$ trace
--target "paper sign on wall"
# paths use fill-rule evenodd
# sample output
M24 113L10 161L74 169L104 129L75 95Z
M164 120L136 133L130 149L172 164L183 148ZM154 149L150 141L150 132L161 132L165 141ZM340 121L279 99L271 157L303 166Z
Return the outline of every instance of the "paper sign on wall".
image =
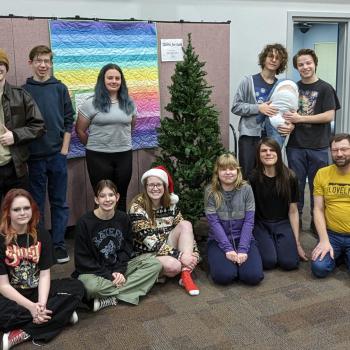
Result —
M183 61L183 53L182 49L183 45L183 39L161 39L161 58L162 62L177 61Z

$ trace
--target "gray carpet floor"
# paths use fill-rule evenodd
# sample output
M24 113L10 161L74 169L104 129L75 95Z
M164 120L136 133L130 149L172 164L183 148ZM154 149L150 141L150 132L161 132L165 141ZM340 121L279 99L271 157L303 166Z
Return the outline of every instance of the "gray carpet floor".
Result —
M309 262L302 262L298 271L285 272L279 269L265 272L265 278L259 286L251 287L238 283L223 287L214 285L207 275L204 262L196 273L196 281L200 289L200 295L196 297L188 296L177 283L177 279L170 280L165 284L157 284L138 306L131 306L121 303L116 306L104 309L97 313L93 313L86 309L79 310L79 323L68 327L56 338L44 347L48 349L78 350L82 349L169 350L173 349L184 350L249 349L253 350L284 349L303 349L307 350L320 349L350 349L350 280L345 266L341 266L328 278L319 281L311 275ZM310 215L304 214L303 220L304 228L300 239L309 254L317 241L307 229L310 223ZM53 266L52 278L60 278L69 276L73 269L73 261L66 264ZM207 231L207 225L203 220L196 228L197 235L204 237ZM36 349L30 341L16 347L20 349ZM73 256L73 239L68 239L69 254ZM206 245L202 242L202 248Z

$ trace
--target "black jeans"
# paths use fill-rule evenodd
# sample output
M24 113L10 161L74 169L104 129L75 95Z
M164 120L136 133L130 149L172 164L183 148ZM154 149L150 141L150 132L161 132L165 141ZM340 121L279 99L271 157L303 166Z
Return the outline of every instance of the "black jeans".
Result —
M243 176L246 180L249 177L256 164L256 153L257 145L261 138L258 136L248 136L244 135L240 137L238 142L239 150L239 163L241 167Z
M119 210L126 211L126 203L127 191L132 175L132 150L126 151L124 152L108 153L86 150L86 156L87 166L91 184L94 190L98 182L104 179L108 179L114 182L117 187L120 197L118 207Z
M83 297L85 293L83 285L79 280L72 279L68 279L55 280L51 281L50 290L46 308L52 311L51 319L47 322L42 324L34 324L32 315L28 310L15 302L0 295L0 330L5 333L15 329L22 329L32 337L32 339L46 342L50 340L60 333L64 326L68 324L72 314L76 309ZM26 292L24 296L34 302L38 302L38 288Z
M10 189L17 188L21 188L27 190L29 186L28 175L26 175L22 177L17 177L14 165L12 161L6 165L0 166L0 202L5 195Z

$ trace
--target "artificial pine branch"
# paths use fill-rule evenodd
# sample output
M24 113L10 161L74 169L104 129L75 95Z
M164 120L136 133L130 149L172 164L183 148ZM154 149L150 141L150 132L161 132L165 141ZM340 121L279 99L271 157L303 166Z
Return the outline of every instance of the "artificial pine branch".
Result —
M183 216L194 224L204 213L203 195L205 186L210 180L216 158L225 151L220 140L220 130L218 120L219 114L211 102L212 88L205 79L206 73L203 69L205 62L201 62L192 45L191 35L189 32L187 46L184 50L184 60L176 64L174 75L171 78L172 84L168 88L172 98L165 108L173 116L163 118L158 132L159 154L156 160L157 165L164 165L172 174L175 184L175 191L180 197L179 205Z

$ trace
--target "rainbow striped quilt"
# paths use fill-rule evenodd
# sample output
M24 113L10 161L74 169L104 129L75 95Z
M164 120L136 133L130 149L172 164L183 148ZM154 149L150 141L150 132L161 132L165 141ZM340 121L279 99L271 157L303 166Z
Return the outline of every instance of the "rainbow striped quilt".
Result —
M156 129L160 123L160 102L158 68L157 33L155 24L142 22L115 22L50 20L49 24L51 44L54 55L54 71L55 77L67 85L76 109L83 102L86 97L92 94L98 73L103 66L108 63L117 63L123 70L130 93L137 106L138 112L136 126L133 133L133 149L152 148L157 146L157 136ZM85 156L85 150L73 130L69 158Z

